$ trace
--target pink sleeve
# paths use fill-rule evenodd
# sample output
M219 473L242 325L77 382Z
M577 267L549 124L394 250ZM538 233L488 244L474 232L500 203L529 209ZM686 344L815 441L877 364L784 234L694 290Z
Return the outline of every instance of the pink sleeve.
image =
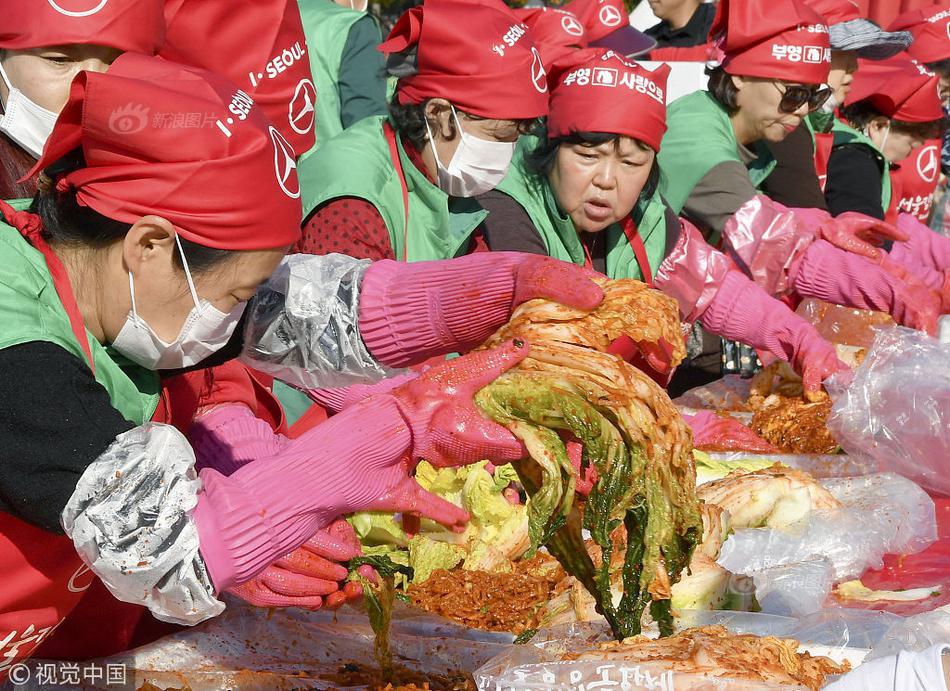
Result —
M660 265L654 280L655 287L678 301L681 319L686 322L693 322L705 311L722 284L726 276L733 267L732 261L725 255L709 245L695 226L686 220L681 219L681 230L679 239L671 252Z
M723 241L727 251L743 271L771 295L783 295L792 291L791 278L794 274L796 264L810 244L815 241L818 228L823 218L823 212L814 209L800 210L791 210L761 195L757 195L744 204L727 222L723 230Z

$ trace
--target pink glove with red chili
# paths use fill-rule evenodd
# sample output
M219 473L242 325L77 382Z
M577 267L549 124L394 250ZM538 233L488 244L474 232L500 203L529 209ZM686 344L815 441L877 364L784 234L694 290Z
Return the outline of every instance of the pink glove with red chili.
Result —
M547 298L578 309L593 310L603 299L602 289L591 281L592 271L545 256L508 252L475 253L453 260L402 263L388 260L376 262L367 270L362 283L359 313L360 332L368 349L378 361L390 366L399 367L417 363L433 356L456 352L466 352L478 346L507 321L515 307L531 299Z
M830 217L819 225L818 237L845 251L863 256L877 263L887 254L881 247L886 241L905 241L909 239L908 233L901 229L883 221L857 212L845 212L835 217Z
M324 606L334 610L346 602L358 600L362 595L362 587L357 581L347 582L348 570L343 564L362 553L358 539L351 526L342 518L317 533L300 547L276 561L255 578L233 588L228 591L255 606L264 607L302 607L314 610ZM376 578L370 566L362 566L357 570L367 578Z
M835 372L848 368L837 359L835 347L820 336L814 326L792 311L783 303L773 298L738 271L732 271L725 278L718 292L700 319L705 329L713 333L748 344L760 350L765 350L790 363L802 376L805 390L815 392L820 390L822 381Z
M950 312L950 239L936 233L910 214L903 213L898 216L897 226L910 236L906 242L895 243L887 256L891 261L904 267L929 288L937 292L941 300L941 311L945 313Z
M523 457L526 450L509 431L481 416L473 405L472 394L527 357L528 347L525 343L507 343L497 348L444 362L389 394L373 396L360 402L293 440L287 440L275 456L247 463L227 477L209 467L201 471L203 486L193 516L198 529L201 554L218 591L249 581L280 557L294 550L338 517L358 510L373 509L419 513L454 529L461 529L470 516L462 509L422 489L408 474L422 456L437 465L459 465L485 459L501 464Z
M845 252L820 239L810 245L793 270L793 286L802 297L813 297L837 304L887 312L900 324L922 330L932 335L936 333L936 320L940 310L939 299L918 288L914 283L900 279L884 268L861 256Z

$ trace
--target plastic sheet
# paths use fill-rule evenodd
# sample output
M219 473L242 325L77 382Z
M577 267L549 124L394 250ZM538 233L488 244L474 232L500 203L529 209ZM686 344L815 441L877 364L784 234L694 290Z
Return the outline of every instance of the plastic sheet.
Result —
M762 528L736 530L723 545L718 562L729 571L753 577L756 586L757 596L764 612L787 615L802 615L820 610L834 583L859 577L867 568L881 568L885 554L902 554L919 552L937 539L934 502L915 484L897 475L880 474L867 477L825 480L821 483L845 506L833 511L815 511L786 530Z
M814 325L822 337L834 343L863 348L870 348L873 343L875 335L875 328L895 326L894 320L886 313L840 306L812 298L808 298L802 301L796 310L798 314Z
M828 424L836 439L849 454L865 455L873 459L876 470L898 473L915 481L926 489L943 496L950 496L950 474L946 471L950 456L950 344L942 344L918 331L901 327L879 332L864 362L856 371L851 385L843 389L836 388L832 377L832 395L836 398Z
M719 416L714 411L700 411L693 415L683 414L684 419L692 430L694 448L705 450L746 450L750 452L768 453L779 451L740 421L729 416Z
M99 661L105 664L126 664L128 688L137 689L146 681L161 687L189 688L193 691L217 691L228 688L267 691L279 689L333 688L337 689L366 688L365 674L353 674L354 686L339 675L342 666L352 664L364 671L373 668L373 636L366 614L346 606L337 613L296 609L267 610L253 607L233 598L227 598L228 608L220 617L161 639L146 646ZM425 676L443 677L454 670L469 673L511 644L512 635L468 629L397 603L390 636L396 664ZM71 691L70 686L58 685L55 691ZM35 668L43 661L30 661L36 679ZM81 688L95 689L93 684Z
M746 404L750 390L750 379L743 379L737 375L727 375L722 378L702 387L697 387L688 391L672 401L678 408L696 410L707 409L731 411L750 413L749 409Z
M739 691L801 689L806 687L718 678L714 679L681 673L670 675L662 663L626 663L620 660L569 661L560 660L564 653L589 651L610 638L606 625L577 624L541 631L528 645L512 646L474 672L474 679L479 689L486 691L545 689L578 691L601 688L646 689L694 689ZM823 617L829 624L824 627L820 622L756 613L705 611L683 611L677 621L677 630L689 627L722 624L732 632L797 639L802 643L800 650L828 656L837 661L847 660L854 665L864 659L868 646L856 648L840 644L848 635L841 636L839 620ZM861 612L855 620L858 625L880 613ZM877 640L894 621L889 620L876 628ZM863 636L865 643L871 638Z

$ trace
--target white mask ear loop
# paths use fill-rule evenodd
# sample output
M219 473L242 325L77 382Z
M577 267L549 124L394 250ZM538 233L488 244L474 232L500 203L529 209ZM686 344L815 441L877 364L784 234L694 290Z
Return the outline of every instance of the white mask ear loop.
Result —
M890 120L888 122L882 142L880 148L882 155L884 152L885 148L891 127Z
M9 79L8 76L0 63L0 78L2 78L5 85L6 85L8 92L8 97L9 99L9 94L13 89L12 83Z
M176 232L175 239L182 261L182 263L187 282L196 308L200 308L200 302L193 282L188 263L181 245L179 237Z
M133 276L130 271L128 271L129 283L130 287L131 309L133 317L136 321L140 321L137 313L136 306L134 291L134 285Z
M442 163L439 157L434 139L431 133L430 124L429 126L428 118L424 116L424 122L429 140L435 160L439 169L446 171L445 167Z

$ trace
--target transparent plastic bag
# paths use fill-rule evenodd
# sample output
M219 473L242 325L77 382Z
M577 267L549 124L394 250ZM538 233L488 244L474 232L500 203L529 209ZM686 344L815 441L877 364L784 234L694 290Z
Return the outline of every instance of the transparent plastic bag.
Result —
M796 310L797 313L814 326L822 337L834 343L862 348L871 348L875 334L874 328L891 327L895 325L894 320L886 313L841 306L811 298L802 301Z
M936 518L933 500L918 486L905 478L890 473L854 478L829 479L821 482L843 505L841 509L815 511L786 529L756 528L736 530L724 543L717 562L731 572L751 576L755 581L757 598L764 612L787 615L801 615L817 611L829 593L834 582L856 578L869 568L881 568L884 554L909 554L919 552L935 541L937 536Z
M746 404L750 391L750 380L742 378L738 375L727 375L722 378L703 386L691 389L672 401L679 408L694 411L709 409L743 412L750 413Z
M847 387L836 387L834 377L830 382L834 403L828 424L836 439L848 453L872 458L878 472L895 472L913 480L928 490L946 496L950 495L950 474L947 470L950 459L950 344L943 344L921 332L903 328L893 328L878 333L873 346L862 365L855 372L853 382Z
M322 610L314 612L298 608L274 609L256 608L232 597L226 597L228 607L221 616L162 638L148 645L99 661L102 665L125 665L128 688L138 689L146 680L160 688L189 688L193 691L218 691L225 689L272 691L276 689L365 689L375 666L373 654L374 637L366 613L348 605L336 612ZM425 677L442 678L456 672L466 675L505 649L514 641L511 634L476 630L461 626L398 602L394 609L390 640L396 664ZM71 691L73 687L58 684L55 691ZM29 663L34 670L44 661L38 660ZM86 684L84 690L97 688L95 684ZM351 671L340 674L345 665ZM103 683L102 688L116 689Z
M509 691L535 689L567 691L586 691L596 689L630 689L680 690L697 689L720 691L774 691L806 688L798 685L785 685L673 672L663 662L633 663L602 654L593 660L564 660L565 654L589 653L611 638L606 624L588 624L563 626L539 632L528 644L512 646L474 672L475 683L482 691ZM699 626L722 625L734 633L797 639L801 642L800 650L817 655L826 655L837 662L848 661L855 665L863 659L867 649L852 649L829 642L843 639L836 629L826 633L814 625L808 632L815 641L795 635L803 628L799 619L760 613L682 610L676 620L677 630ZM652 638L657 632L645 628L644 633Z

